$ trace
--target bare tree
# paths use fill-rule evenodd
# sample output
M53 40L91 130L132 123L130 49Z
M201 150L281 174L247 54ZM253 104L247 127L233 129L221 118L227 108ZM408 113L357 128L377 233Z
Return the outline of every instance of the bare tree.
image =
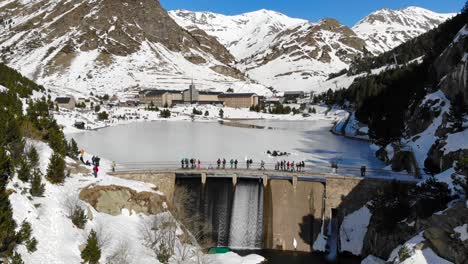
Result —
M168 263L169 260L174 253L174 249L176 241L176 235L177 225L174 219L170 214L166 213L151 217L151 219L144 222L140 229L140 232L145 246L150 249L161 263Z
M79 228L83 229L87 221L88 220L84 209L83 210L84 205L83 204L79 198L78 195L74 195L72 194L67 197L64 202L64 206L67 212L67 217L71 219L74 225Z
M101 222L97 222L97 223L94 228L98 240L98 244L101 249L104 249L108 247L112 240L112 238L111 233L110 233L106 230L104 226Z
M130 263L130 259L129 254L130 256L130 251L128 242L121 241L118 245L116 249L114 251L107 259L107 264L128 264Z

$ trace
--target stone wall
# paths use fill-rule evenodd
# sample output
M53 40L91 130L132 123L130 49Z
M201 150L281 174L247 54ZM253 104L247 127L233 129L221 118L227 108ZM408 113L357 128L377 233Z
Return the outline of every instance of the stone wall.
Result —
M327 176L326 181L326 203L325 222L327 223L331 215L332 209L337 209L339 224L340 224L345 216L359 209L364 206L384 184L390 182L387 180L383 180L366 178L337 176ZM329 225L325 225L325 229Z

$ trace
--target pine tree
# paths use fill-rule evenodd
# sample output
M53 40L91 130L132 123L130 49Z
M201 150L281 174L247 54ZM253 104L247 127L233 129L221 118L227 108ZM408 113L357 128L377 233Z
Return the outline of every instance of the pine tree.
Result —
M50 159L50 162L47 171L47 179L52 183L63 183L65 178L65 162L63 156L58 153L54 152Z
M206 110L204 114L204 116L207 116L205 117L209 116L209 112Z
M224 113L223 109L220 109L219 112L219 118L223 119L224 117Z
M9 263L14 264L24 264L23 259L22 261L21 255L16 252L15 252L12 257L11 260L11 262Z
M13 214L11 206L8 195L6 192L6 182L4 179L0 179L0 252L5 252L7 255L11 253L15 246L17 238L15 230L16 228L16 224L13 218Z
M68 155L72 158L77 158L77 157L79 153L78 145L77 145L76 141L72 138L70 142L69 149L68 147L69 151Z
M452 129L456 132L463 130L464 116L467 111L467 107L464 101L464 95L461 91L452 98L451 103L449 121L453 122Z
M81 256L83 263L96 264L98 263L101 256L101 250L99 246L96 232L92 229L88 237L86 246L83 251L82 250Z
M10 158L5 149L1 146L0 147L0 174L6 174L10 176L11 171L11 169L12 171Z
M31 239L32 228L30 223L26 221L23 221L21 225L20 229L17 234L17 240L18 244L24 243L25 242Z
M54 128L49 129L48 137L48 141L50 146L54 151L55 152L57 152L62 155L66 155L67 151L67 143L64 136L62 131Z
M21 181L26 182L30 181L31 167L26 159L22 159L20 163L20 167L18 171L18 177Z
M31 146L27 155L29 162L32 168L34 168L38 165L39 161L39 155L35 147L33 146Z
M33 173L31 181L31 185L30 194L35 197L39 197L42 196L45 190L45 184L42 184L42 173L37 169L35 169Z

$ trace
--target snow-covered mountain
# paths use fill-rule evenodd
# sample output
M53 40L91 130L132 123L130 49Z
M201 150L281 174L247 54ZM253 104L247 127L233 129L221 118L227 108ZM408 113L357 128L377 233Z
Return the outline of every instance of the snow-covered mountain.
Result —
M390 50L395 47L436 27L449 18L456 14L439 14L423 8L417 7L407 7L407 8L396 10L386 9L382 9L372 13L360 21L352 28L360 37L366 41L367 49L374 54L378 54Z
M352 59L369 51L375 54L390 50L398 45L415 37L438 25L454 14L438 14L422 8L410 7L399 10L383 9L375 12L362 20L351 29L330 18L314 23L299 19L290 18L280 13L265 10L234 16L228 16L207 12L193 12L185 10L169 11L171 15L177 23L188 30L198 28L217 38L231 52L238 62L237 67L252 79L262 84L280 91L293 90L312 90L318 92L323 91L329 87L321 84L327 79L329 74L347 68ZM335 86L332 88L344 88Z
M292 18L280 13L263 9L258 11L233 16L229 16L208 12L195 12L184 10L175 10L169 12L172 18L180 25L188 29L194 27L204 30L208 34L217 38L220 43L224 44L229 51L239 60L241 60L259 52L259 50L264 49L281 32L287 28L293 26L307 22L306 20Z
M334 19L329 18L321 20L317 23L311 23L307 22L283 31L277 35L273 41L266 47L253 56L242 61L240 66L242 70L246 71L249 77L267 86L281 91L294 90L309 90L320 91L320 83L326 79L330 73L336 72L347 67L353 58L363 53L365 46L365 42L361 39L349 28L343 25Z
M262 84L280 91L291 90L316 90L319 82L326 78L329 74L345 68L353 57L363 52L365 43L349 28L330 18L322 20L316 23L311 23L305 20L291 18L279 13L265 10L234 16L228 16L206 12L194 12L183 10L178 10L169 12L175 21L188 30L195 28L202 29L219 40L238 60L237 67L251 78Z
M234 58L227 49L213 37L200 30L187 31L179 26L160 5L159 1L143 0L138 2L122 0L89 0L79 1L57 0L9 0L0 2L0 46L2 50L2 60L29 77L44 85L71 93L100 92L111 92L132 87L144 87L185 89L193 76L200 89L214 88L221 91L230 88L239 91L254 91L264 94L269 92L266 88L246 81L243 74L230 66L234 62Z
M79 1L57 0L5 0L0 3L0 40L1 60L36 81L54 89L74 93L102 92L111 93L133 87L183 89L194 79L200 89L251 91L261 94L269 94L268 86L280 91L293 90L313 90L320 93L329 74L348 67L351 60L369 50L376 54L389 49L432 28L451 16L434 13L424 9L413 7L395 11L389 10L380 10L368 16L351 29L330 18L313 23L300 19L292 18L274 11L262 10L235 16L229 16L206 12L192 12L184 10L176 10L169 13L155 0L143 0L137 3L127 0L87 0Z

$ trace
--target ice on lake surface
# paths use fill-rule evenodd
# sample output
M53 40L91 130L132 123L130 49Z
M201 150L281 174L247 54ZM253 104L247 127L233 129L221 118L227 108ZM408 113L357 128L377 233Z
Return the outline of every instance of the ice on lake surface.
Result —
M97 131L89 131L71 135L85 151L119 163L168 162L178 163L182 158L199 158L204 166L215 166L217 158L235 159L239 160L240 166L244 166L244 162L247 158L252 159L256 162L263 160L267 163L273 163L277 160L298 161L305 160L308 165L328 167L331 161L337 161L339 165L344 167L349 166L359 167L365 165L369 168L381 169L386 165L375 157L367 142L356 141L333 135L329 131L332 126L331 122L323 120L307 121L258 121L242 122L266 127L263 129L228 126L215 122L209 122L163 121L136 123L105 128ZM286 157L274 158L267 154L268 149L291 153Z

